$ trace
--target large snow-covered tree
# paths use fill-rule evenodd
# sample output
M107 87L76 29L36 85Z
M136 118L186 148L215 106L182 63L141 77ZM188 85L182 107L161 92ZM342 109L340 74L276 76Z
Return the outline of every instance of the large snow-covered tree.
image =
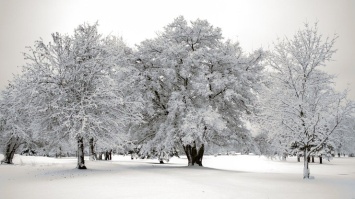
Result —
M307 158L328 145L331 138L344 127L344 121L351 113L352 109L352 105L346 98L346 92L339 93L332 89L334 77L320 70L320 67L325 65L327 61L330 61L332 56L335 52L334 47L336 37L324 39L318 32L317 23L314 27L306 24L304 29L298 31L292 39L284 39L275 44L274 49L268 57L267 63L270 68L270 83L262 96L264 111L261 118L263 122L261 126L264 130L269 132L273 142L278 149L288 153L292 150L302 151L304 158L304 167L303 178L309 178L310 172Z
M221 29L214 27L205 20L198 19L189 23L182 17L178 17L153 39L143 41L138 47L136 55L136 64L142 75L141 88L147 101L144 114L146 123L139 126L135 131L138 142L144 143L141 150L142 153L170 151L178 146L182 146L188 158L188 165L199 164L201 167L205 144L211 143L222 145L235 141L242 145L252 142L252 138L245 125L246 114L254 112L254 105L261 78L263 51L259 50L249 55L243 53L238 43L223 39Z
M31 105L35 111L33 124L34 131L54 142L59 142L64 139L76 139L78 146L78 169L85 169L83 146L83 140L99 139L106 144L119 142L122 137L124 125L134 120L140 120L138 109L140 104L139 100L139 92L128 95L126 91L132 92L132 88L128 90L120 77L125 77L125 74L135 74L130 72L130 68L122 65L129 62L123 60L131 52L118 37L104 37L98 33L97 24L92 25L84 24L77 27L73 36L62 35L58 33L52 35L53 41L47 45L42 41L36 42L35 46L30 48L30 53L24 55L28 62L24 69L27 75L26 79L29 89L32 90ZM136 78L132 75L131 80Z

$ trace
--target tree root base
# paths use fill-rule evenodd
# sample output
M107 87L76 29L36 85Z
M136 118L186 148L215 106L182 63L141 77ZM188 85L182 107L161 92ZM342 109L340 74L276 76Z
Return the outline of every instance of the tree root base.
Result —
M85 165L83 166L77 166L77 169L87 169Z

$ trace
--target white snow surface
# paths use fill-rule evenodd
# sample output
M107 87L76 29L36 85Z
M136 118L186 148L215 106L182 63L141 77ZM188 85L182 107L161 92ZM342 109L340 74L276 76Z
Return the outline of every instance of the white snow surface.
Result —
M279 198L310 198L314 199L355 198L355 158L342 157L333 159L329 162L325 159L321 165L316 158L316 163L310 163L310 170L315 179L307 180L302 180L303 162L298 163L295 158L288 158L286 162L277 159L271 160L265 157L241 155L233 156L205 156L203 161L204 167L186 167L187 161L186 157L172 158L169 163L159 165L157 160L145 159L137 159L131 160L129 156L113 156L113 161L90 161L86 158L87 170L75 170L76 158L52 158L14 155L14 165L0 165L0 199L22 198L28 199L37 198L60 199L83 198L87 199L126 198L202 198L206 199L225 198L268 198L272 199ZM1 160L4 155L0 155Z

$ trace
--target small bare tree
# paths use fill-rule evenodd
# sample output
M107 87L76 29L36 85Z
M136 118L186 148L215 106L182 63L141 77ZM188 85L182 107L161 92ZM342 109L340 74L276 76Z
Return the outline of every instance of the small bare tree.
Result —
M267 63L270 68L270 84L262 96L264 111L261 118L263 122L261 126L266 130L272 134L273 142L285 150L292 150L303 151L304 161L304 167L303 178L309 178L310 172L307 159L328 144L331 137L344 127L344 119L351 114L353 107L352 103L346 99L346 92L340 93L336 92L332 87L334 77L323 72L319 68L329 61L335 52L333 48L337 36L323 40L323 36L318 33L317 23L313 28L305 23L305 28L298 31L292 39L285 39L274 45L274 51L268 56Z

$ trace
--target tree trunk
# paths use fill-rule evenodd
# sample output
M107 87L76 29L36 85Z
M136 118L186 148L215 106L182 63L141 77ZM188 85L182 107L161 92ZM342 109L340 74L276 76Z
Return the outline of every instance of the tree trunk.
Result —
M305 149L304 152L304 167L303 176L304 180L306 178L308 179L310 174L309 165L309 154L307 153L307 149Z
M1 165L2 163L7 164L13 164L13 158L16 151L20 145L19 138L18 136L13 136L15 137L11 137L7 143L4 155L4 159L1 161Z
M105 159L106 161L109 160L109 153L107 149L105 152Z
M60 146L59 148L59 155L58 155L60 159L62 156L62 150Z
M314 163L314 158L313 154L311 159L312 163Z
M94 148L94 138L91 137L89 140L89 150L90 156L89 154L89 159L93 161L94 160L96 160L96 156Z
M300 155L297 155L297 161L300 162Z
M189 145L183 146L185 152L188 160L188 166L194 166L195 163L199 165L199 166L203 166L202 163L203 156L204 152L204 144L202 144L200 148L197 150L196 144L197 143L193 142L193 146Z
M204 153L204 144L202 144L198 151L196 159L196 163L200 166L204 166L202 164L202 161Z
M77 168L80 169L86 169L84 158L84 152L83 137L79 137L77 138L78 148L78 157Z
M319 156L320 164L322 164L322 156Z
M192 149L191 145L185 145L187 146L183 146L185 152L188 160L188 166L193 166L192 155L191 153Z
M164 153L162 150L159 154L158 159L160 164L164 164Z

